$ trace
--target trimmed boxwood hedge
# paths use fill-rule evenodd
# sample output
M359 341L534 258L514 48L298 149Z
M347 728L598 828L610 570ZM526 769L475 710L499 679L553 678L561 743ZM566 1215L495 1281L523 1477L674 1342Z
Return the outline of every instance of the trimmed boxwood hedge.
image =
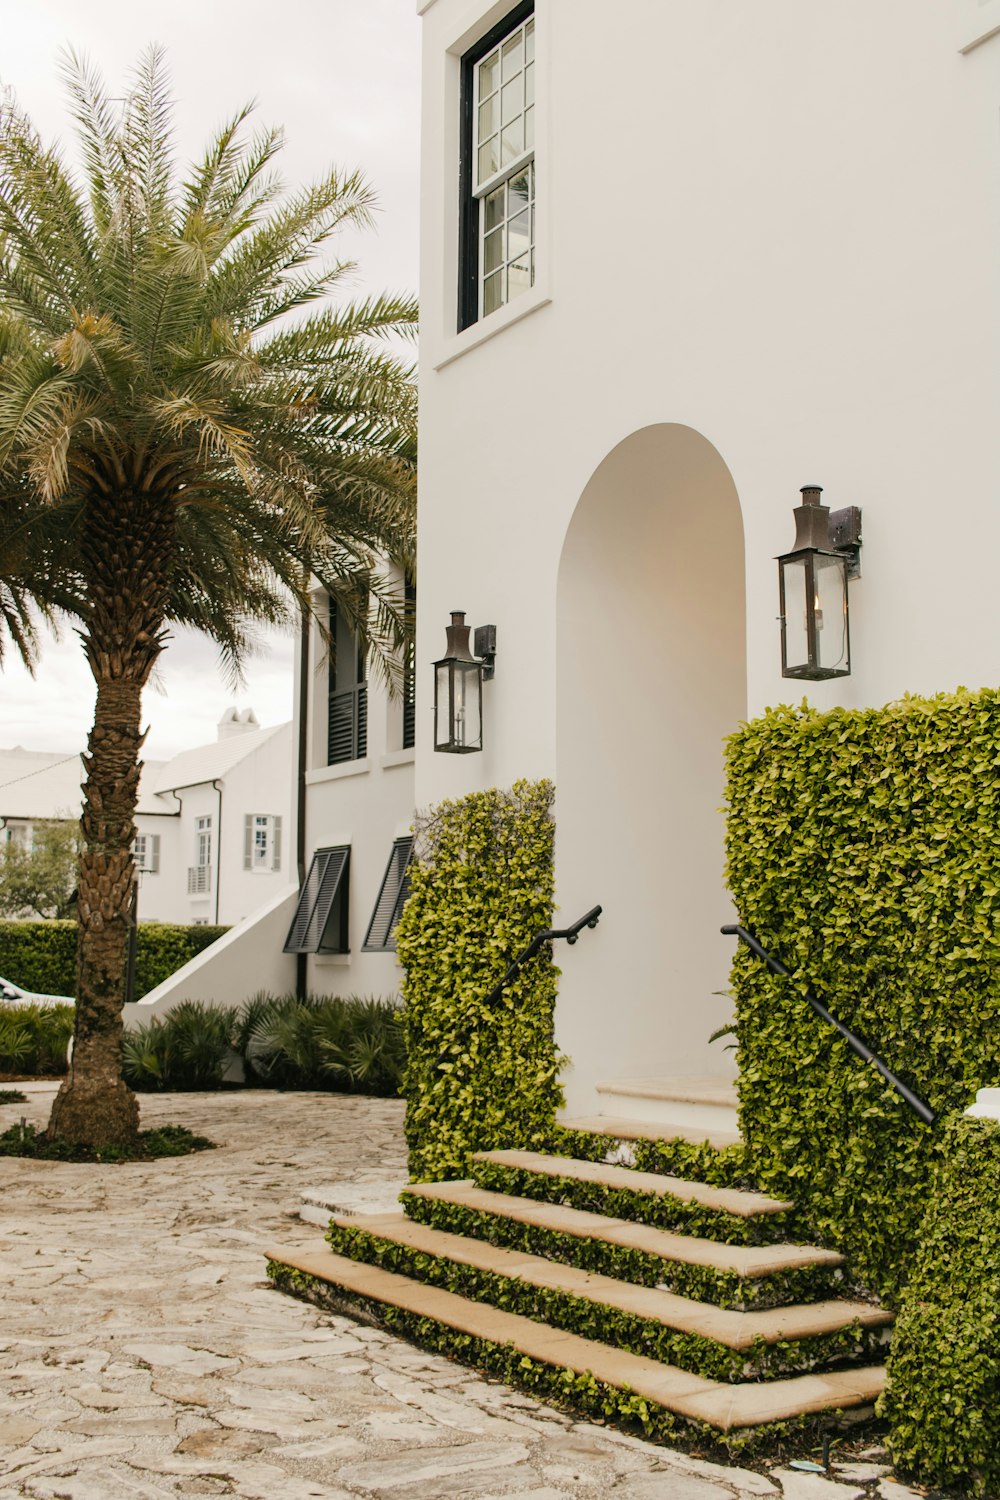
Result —
M894 1334L888 1369L888 1385L879 1407L891 1423L890 1443L894 1461L903 1476L935 1486L961 1487L979 1495L1000 1495L1000 1150L1000 1123L957 1117L947 1121L942 1131L944 1148L934 1193L920 1235L915 1266Z
M897 1302L913 1264L942 1136L919 1121L872 1068L862 1064L799 997L807 984L939 1113L964 1110L978 1088L1000 1079L1000 692L959 692L928 699L908 698L879 710L819 712L807 706L775 709L743 727L728 743L728 867L730 887L741 919L795 975L795 983L776 979L741 946L733 968L740 1070L740 1113L750 1171L762 1187L794 1199L818 1234L847 1253L853 1268L891 1302Z
M404 1089L407 1099L406 1129L411 1177L417 1181L464 1176L471 1151L506 1147L542 1147L551 1134L562 1095L558 1080L560 1062L554 1040L554 1008L557 973L547 950L526 965L497 1001L488 1006L486 996L536 934L552 925L554 832L551 783L520 781L508 791L493 789L441 804L416 824L410 893L397 929L397 954L405 974L403 986L407 1061Z
M77 924L72 921L0 921L0 975L23 988L41 993L74 996L76 987L75 970ZM156 987L228 930L222 926L189 926L140 922L137 935L135 996L137 1000Z

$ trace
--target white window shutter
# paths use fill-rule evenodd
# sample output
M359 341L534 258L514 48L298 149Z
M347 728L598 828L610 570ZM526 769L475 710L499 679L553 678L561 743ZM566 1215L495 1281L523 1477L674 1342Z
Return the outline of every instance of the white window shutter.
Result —
M253 834L254 828L253 815L247 814L244 819L244 857L243 866L245 870L251 870L253 866Z
M147 838L147 852L148 869L150 873L158 873L160 866L160 835L154 834Z
M279 871L281 867L281 816L275 816L273 820L273 854L271 866L273 871Z

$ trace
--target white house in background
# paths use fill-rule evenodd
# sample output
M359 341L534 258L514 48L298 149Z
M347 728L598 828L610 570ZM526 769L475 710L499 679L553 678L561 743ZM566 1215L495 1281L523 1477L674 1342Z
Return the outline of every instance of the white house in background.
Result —
M186 924L236 925L296 883L294 855L286 852L295 794L291 723L262 730L252 710L229 709L221 716L217 742L181 753L166 762L147 762L143 770L137 811L135 852L139 883L138 919ZM0 752L0 838L30 846L34 824L41 820L80 818L83 771L81 758L19 748Z
M755 0L536 0L417 0L423 20L418 701L427 704L450 610L497 626L496 680L486 683L483 753L434 754L428 724L416 736L415 799L420 806L527 775L556 781L557 902L566 922L603 903L601 926L561 954L556 1039L571 1061L565 1077L572 1112L592 1111L598 1083L720 1071L728 1055L706 1041L723 1019L732 945L717 930L733 917L723 883L722 740L748 714L807 695L818 707L878 705L901 695L998 683L996 558L1000 555L1000 130L1000 3L996 0ZM800 487L822 484L824 503L863 509L862 577L849 583L850 674L813 682L783 680L776 556L791 551ZM831 595L819 619L829 668L846 666L845 612ZM788 650L796 649L808 600L788 598Z
M139 915L173 922L232 926L244 920L297 880L286 846L295 796L292 724L261 729L252 710L229 708L219 721L217 741L176 755L143 780L161 806L169 808L173 816L170 847L161 842L158 852L140 832L135 854L142 857L139 900Z
M10 843L31 850L36 823L62 820L78 822L81 810L81 785L84 773L80 756L18 748L0 749L0 845ZM136 845L147 866L159 878L150 891L151 901L143 903L145 919L185 920L164 914L167 908L173 909L172 879L172 857L176 811L150 789L166 762L146 762L140 789L135 823L138 831Z

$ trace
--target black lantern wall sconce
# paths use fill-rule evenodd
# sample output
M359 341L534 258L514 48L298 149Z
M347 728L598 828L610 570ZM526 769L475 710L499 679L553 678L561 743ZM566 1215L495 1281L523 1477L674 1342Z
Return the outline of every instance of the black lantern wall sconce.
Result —
M496 649L496 627L490 624L475 630L474 652L470 650L469 641L471 628L465 625L465 612L452 612L451 623L447 628L446 655L434 663L434 747L437 752L463 754L482 751L482 684L494 676Z
M833 512L819 501L823 490L818 486L806 486L801 489L802 503L794 510L796 533L794 549L778 558L783 677L810 680L824 680L851 674L848 581L860 576L861 509L852 506Z

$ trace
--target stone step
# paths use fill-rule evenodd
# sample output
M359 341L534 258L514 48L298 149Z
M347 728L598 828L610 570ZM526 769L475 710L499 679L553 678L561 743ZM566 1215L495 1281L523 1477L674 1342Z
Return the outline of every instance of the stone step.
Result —
M588 1161L530 1151L499 1150L473 1154L472 1160L544 1177L569 1179L617 1191L624 1191L672 1199L736 1218L748 1219L786 1214L793 1210L795 1204L756 1192L716 1187L663 1174L640 1171L630 1167Z
M686 1420L708 1424L722 1433L787 1420L810 1413L868 1406L883 1390L885 1375L883 1366L870 1366L753 1384L729 1384L708 1379L527 1318L336 1254L325 1248L307 1249L276 1246L266 1250L270 1273L279 1284L300 1282L308 1277L366 1305L380 1304L500 1348L511 1346L523 1357L553 1369L588 1376L614 1391L626 1391Z
M711 1076L680 1076L623 1079L600 1082L596 1085L600 1114L613 1117L627 1116L668 1129L678 1127L714 1133L739 1134L736 1090L728 1079Z
M815 1299L812 1293L827 1295L842 1275L843 1258L838 1252L810 1246L783 1243L760 1246L733 1244L675 1232L602 1214L480 1189L471 1181L412 1185L402 1197L406 1213L443 1229L456 1227L445 1220L461 1219L462 1233L515 1247L527 1243L555 1258L577 1264L586 1257L589 1269L607 1271L623 1254L636 1263L629 1268L630 1277L648 1284L665 1283L675 1290L723 1305L739 1306Z
M890 1312L869 1302L840 1299L755 1312L734 1311L485 1242L432 1228L398 1213L366 1216L334 1215L330 1230L332 1248L384 1266L386 1250L395 1270L435 1284L448 1286L464 1295L510 1307L513 1284L563 1294L563 1303L550 1298L536 1303L533 1289L522 1299L522 1312L573 1328L581 1325L580 1303L592 1310L583 1314L583 1325L608 1343L634 1338L633 1352L652 1353L728 1381L792 1369L810 1369L823 1360L843 1362L860 1348L869 1356L881 1339L858 1336L851 1347L822 1342L846 1330L885 1331L894 1319ZM460 1276L461 1286L453 1285L456 1266L471 1272ZM625 1315L625 1320L601 1316L607 1308ZM776 1356L760 1349L781 1343L784 1347ZM399 1249L412 1253L406 1264L399 1264ZM663 1336L668 1332L685 1336L679 1340ZM673 1350L669 1357L661 1352L663 1345Z
M606 1136L611 1147L621 1142L671 1140L682 1140L694 1146L705 1143L717 1150L740 1144L743 1138L737 1129L707 1131L694 1126L673 1126L637 1119L633 1116L612 1116L603 1115L572 1116L559 1119L558 1124L563 1130Z

